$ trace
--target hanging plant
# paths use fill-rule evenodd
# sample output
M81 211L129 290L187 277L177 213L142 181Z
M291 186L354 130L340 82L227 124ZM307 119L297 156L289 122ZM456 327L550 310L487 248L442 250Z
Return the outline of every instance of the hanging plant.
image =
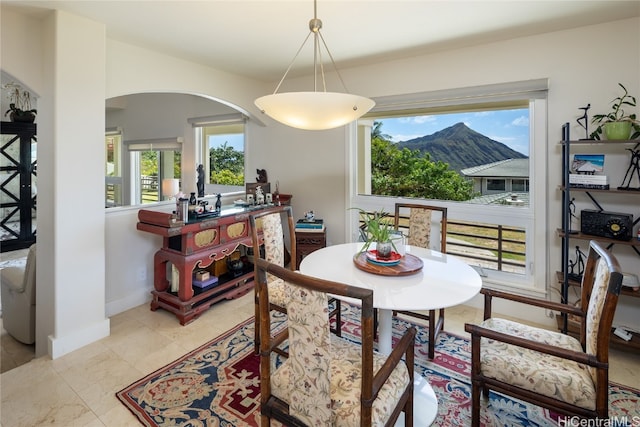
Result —
M29 91L23 89L19 84L13 83L9 83L3 86L3 89L8 89L8 96L10 101L9 108L5 113L5 116L9 116L10 120L14 122L24 122L33 123L37 114L37 110L31 108L31 95Z

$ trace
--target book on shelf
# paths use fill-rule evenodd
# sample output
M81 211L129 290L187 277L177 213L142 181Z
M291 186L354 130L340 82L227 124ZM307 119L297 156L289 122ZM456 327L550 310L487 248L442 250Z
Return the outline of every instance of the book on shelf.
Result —
M592 189L609 190L611 185L607 184L594 184L576 183L572 183L568 186L571 188Z
M296 224L296 228L305 229L320 229L324 228L324 221L321 219L314 219L313 221L309 221L304 219L299 219Z
M300 227L296 226L295 229L296 232L313 233L321 233L325 231L325 227L324 224L321 228L316 227L312 228L306 227Z
M598 175L576 174L569 174L569 184L588 184L607 185L609 184L608 175Z

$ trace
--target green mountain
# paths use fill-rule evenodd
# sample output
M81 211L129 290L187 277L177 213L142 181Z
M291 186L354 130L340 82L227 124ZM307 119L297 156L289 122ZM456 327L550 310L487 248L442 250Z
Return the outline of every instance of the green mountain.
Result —
M418 150L422 153L430 153L432 161L441 161L449 164L450 168L459 172L462 169L508 159L528 158L527 156L512 149L504 144L487 137L469 128L464 123L458 123L433 134L397 143L398 148L407 148L411 150Z

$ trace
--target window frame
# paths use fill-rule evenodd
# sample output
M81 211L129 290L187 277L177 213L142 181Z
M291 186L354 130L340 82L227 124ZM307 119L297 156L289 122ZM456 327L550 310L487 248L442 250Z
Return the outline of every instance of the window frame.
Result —
M546 246L547 179L546 162L548 147L547 114L547 95L548 83L546 79L492 85L387 97L376 99L377 104L370 114L349 126L347 135L346 162L348 170L347 199L349 206L357 206L364 209L393 211L396 202L428 203L448 207L448 215L451 220L478 221L479 215L483 222L524 228L526 235L526 266L524 275L492 270L483 270L483 282L495 287L538 296L546 295L549 273ZM374 117L383 117L411 115L428 108L451 108L452 112L465 110L465 106L482 103L498 104L516 100L528 100L530 116L530 168L529 181L534 181L536 185L530 189L530 206L517 208L493 205L481 205L440 200L426 200L358 194L364 191L370 192L362 182L362 177L370 173L370 136L368 143L366 134L358 131L358 126L373 126ZM357 211L347 209L345 239L349 241L357 241L358 219Z
M226 186L219 184L213 184L210 182L211 178L211 168L209 162L209 145L206 136L204 132L204 128L220 127L223 129L229 129L239 125L242 126L244 162L243 166L244 170L245 182L247 175L247 124L248 117L242 113L232 113L228 114L189 118L187 120L192 126L194 130L196 145L196 165L201 164L204 166L205 176L205 195L221 193L223 195L235 194L246 191L244 186ZM207 191L207 186L220 186L224 191L214 192ZM223 132L220 134L225 134L230 132Z

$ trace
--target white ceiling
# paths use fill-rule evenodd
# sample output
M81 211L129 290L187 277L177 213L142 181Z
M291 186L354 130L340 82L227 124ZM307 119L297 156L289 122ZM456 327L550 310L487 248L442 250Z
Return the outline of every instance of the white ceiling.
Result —
M640 16L640 1L532 0L491 1L473 0L317 0L317 16L325 23L322 32L339 69L447 49L451 49L511 38ZM308 33L308 20L313 17L313 0L219 0L197 1L186 0L104 1L99 0L47 1L2 0L3 8L7 5L24 8L37 16L50 9L59 9L105 23L108 37L161 51L176 56L199 62L221 70L269 82L279 81ZM306 47L295 62L289 76L308 74L313 63L311 44L307 43Z

